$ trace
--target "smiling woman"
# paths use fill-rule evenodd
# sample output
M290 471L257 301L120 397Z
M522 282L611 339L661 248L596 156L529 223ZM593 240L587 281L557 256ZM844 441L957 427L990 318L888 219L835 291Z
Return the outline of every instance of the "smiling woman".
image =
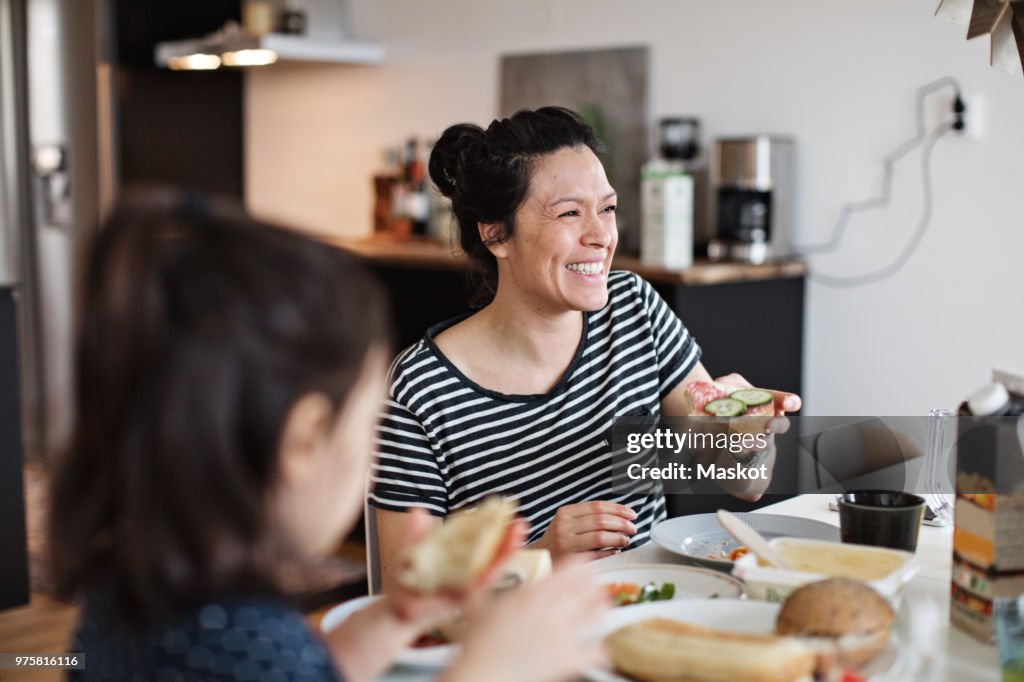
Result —
M439 324L400 356L393 365L388 404L378 430L378 457L369 503L376 508L382 584L389 589L402 545L403 516L412 508L425 508L435 516L434 522L497 491L516 499L530 526L529 543L550 550L557 560L573 554L592 559L648 542L651 527L665 516L664 494L625 494L612 491L610 430L617 415L684 414L684 385L709 378L699 361L701 350L675 314L649 284L633 273L609 271L617 244L616 195L599 158L600 146L592 130L573 111L547 106L492 122L486 130L468 123L447 128L430 158L430 175L440 191L452 199L461 244L478 276L478 312Z

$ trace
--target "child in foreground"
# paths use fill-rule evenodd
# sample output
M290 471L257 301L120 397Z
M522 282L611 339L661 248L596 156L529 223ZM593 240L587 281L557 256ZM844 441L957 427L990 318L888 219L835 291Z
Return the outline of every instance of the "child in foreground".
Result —
M232 205L167 192L122 204L96 241L87 267L76 352L76 418L71 445L55 476L50 521L52 562L59 593L80 600L83 613L70 650L85 654L86 668L71 675L80 680L372 680L387 668L399 651L432 624L483 598L489 578L464 594L429 594L401 589L377 601L322 638L310 630L301 614L279 590L274 566L330 551L360 515L388 356L386 316L377 285L350 257L336 248L251 219ZM442 675L448 681L561 680L599 659L595 644L581 644L580 634L607 608L600 585L576 568L523 588L478 613L457 662ZM526 535L521 521L513 526L494 565L501 563ZM416 542L429 526L422 514L411 514L407 538Z

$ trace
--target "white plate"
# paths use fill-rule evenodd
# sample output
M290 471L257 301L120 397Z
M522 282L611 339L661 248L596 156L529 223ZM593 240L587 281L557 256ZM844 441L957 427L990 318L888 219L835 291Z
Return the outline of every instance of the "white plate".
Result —
M696 563L719 570L731 571L734 563L725 557L739 545L719 524L715 514L697 514L668 519L652 528L651 537L654 542L667 550L683 556ZM736 513L741 519L769 540L775 537L793 537L840 542L839 528L822 522L801 517L756 513Z
M769 634L774 631L775 619L780 606L772 603L732 599L696 599L692 600L675 600L640 604L627 608L614 609L598 633L603 637L620 628L653 617L663 617L712 628L747 634ZM608 669L592 668L585 672L584 677L593 682L634 682L630 679Z
M668 604L683 600L688 604L698 601L736 600L743 595L742 583L731 576L704 569L666 564L650 564L608 569L598 572L598 578L602 583L621 582L634 582L645 584L652 580L659 584L670 581L676 585L676 594L673 600L659 603ZM429 647L404 649L396 659L395 665L412 668L439 669L451 664L461 648L456 643ZM321 631L326 632L337 627L352 614L377 600L381 596L365 596L345 602L334 607L325 614L320 625ZM653 603L613 609L610 618L611 625L602 626L601 635L621 627L619 611L629 611L659 604Z
M653 617L663 617L727 631L749 634L773 634L780 604L749 600L696 599L692 600L674 600L641 604L613 610L598 632L601 638L622 627ZM907 614L899 612L893 626L893 636L887 647L866 666L858 672L871 682L901 682L908 677L907 668L910 663L909 647L905 645L909 640L909 623ZM584 672L584 678L593 682L636 682L632 679L605 668L592 668Z
M435 646L419 648L409 647L400 652L394 663L397 666L432 669L441 669L451 664L460 648L457 644L444 644ZM381 598L380 594L358 598L345 602L330 609L324 616L319 627L325 633L337 627L354 613L368 606L375 601Z
M597 572L598 579L604 584L625 582L638 584L642 586L652 581L659 587L664 583L672 583L675 587L674 599L737 599L742 597L746 591L740 580L720 572L707 569L669 564L640 564L623 567L613 567Z

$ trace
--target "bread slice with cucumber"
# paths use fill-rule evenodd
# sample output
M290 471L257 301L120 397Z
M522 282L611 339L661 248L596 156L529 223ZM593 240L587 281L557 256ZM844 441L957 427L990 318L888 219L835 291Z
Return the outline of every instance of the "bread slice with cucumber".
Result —
M688 385L685 393L690 416L738 417L743 416L763 416L774 415L774 395L769 391L757 388L742 388L738 389L716 382L706 382L698 381Z

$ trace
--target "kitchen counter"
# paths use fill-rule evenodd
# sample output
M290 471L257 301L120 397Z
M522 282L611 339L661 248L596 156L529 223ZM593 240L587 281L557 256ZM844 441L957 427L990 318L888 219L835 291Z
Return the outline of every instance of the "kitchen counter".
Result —
M626 256L617 256L613 262L613 268L635 272L648 281L658 284L680 284L694 286L769 280L784 278L803 277L807 271L806 263L798 259L789 259L774 261L762 265L701 261L688 268L680 270L669 270L641 263L639 259ZM376 265L420 267L461 272L466 266L467 260L457 245L448 245L428 240L405 241L371 240L359 240L332 238L329 242L352 251Z

